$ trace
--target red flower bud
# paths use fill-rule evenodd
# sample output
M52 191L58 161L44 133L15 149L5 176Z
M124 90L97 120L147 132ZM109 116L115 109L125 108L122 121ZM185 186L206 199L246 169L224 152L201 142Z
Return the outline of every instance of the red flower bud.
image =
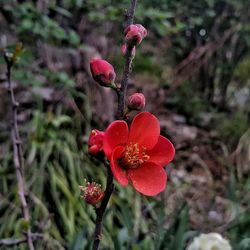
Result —
M125 55L126 55L127 51L127 44L123 44L121 48L122 54ZM136 53L136 49L134 45L132 51L132 58L134 58Z
M124 32L125 36L125 40L128 42L132 43L136 45L140 44L143 38L145 38L147 35L147 30L140 24L132 24L127 27Z
M138 111L142 110L145 106L145 98L143 94L141 93L134 93L134 94L128 97L128 108L131 110L138 110Z
M112 65L106 61L105 60L97 59L92 59L90 62L90 68L92 75L93 79L102 86L107 87L111 87L114 83L115 77L116 79L116 74Z
M92 130L90 136L89 135L88 146L88 153L92 155L96 155L97 154L103 150L103 144L104 132L102 132L98 130Z
M102 200L104 196L104 193L102 189L101 190L101 185L94 182L90 183L91 182L86 182L84 186L80 186L80 189L83 193L84 194L80 197L83 199L89 204L93 205L94 206Z

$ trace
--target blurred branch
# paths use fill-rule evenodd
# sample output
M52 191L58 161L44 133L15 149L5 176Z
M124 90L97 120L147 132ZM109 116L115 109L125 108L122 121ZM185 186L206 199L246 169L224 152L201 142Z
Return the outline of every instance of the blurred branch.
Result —
M7 73L6 73L8 85L8 89L12 106L12 111L11 132L11 136L13 147L13 159L15 167L16 175L18 186L18 194L21 202L22 210L22 214L25 221L27 223L26 238L29 250L33 250L34 249L31 232L30 227L30 219L29 210L25 195L25 190L24 169L24 165L22 149L17 119L17 109L19 105L15 98L13 87L11 80L11 70L13 65L16 61L18 56L16 52L20 52L17 45L16 50L13 54L8 52L5 53L5 59L7 67Z
M0 246L6 246L10 247L13 246L13 247L20 244L25 243L26 243L26 239L3 239L1 240L0 241Z
M0 239L0 246L3 246L14 247L23 243L26 243L26 239L15 239L7 238L5 239ZM31 234L32 239L35 240L39 240L37 239L43 238L43 235L36 233L35 234Z
M126 13L125 14L125 28L131 24L133 24L135 10L136 8L137 0L132 0L130 3L130 5Z

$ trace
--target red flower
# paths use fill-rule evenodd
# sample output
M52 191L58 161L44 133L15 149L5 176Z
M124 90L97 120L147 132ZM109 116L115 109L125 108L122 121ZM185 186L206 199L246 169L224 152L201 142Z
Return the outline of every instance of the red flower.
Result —
M91 182L86 182L84 186L80 186L80 189L83 193L84 194L80 197L82 198L89 204L90 204L94 206L102 200L104 196L104 193L102 189L101 190L101 185L94 182L90 183Z
M124 32L126 41L134 43L136 45L140 44L143 38L145 38L147 35L147 30L140 24L132 24L127 27Z
M105 60L97 59L92 59L90 62L90 68L92 75L93 79L102 86L109 87L111 87L113 84L116 77L116 74L112 65L106 61Z
M95 155L102 151L103 151L103 146L104 132L102 132L98 130L92 130L90 136L89 135L88 146L88 153L92 155Z
M166 185L167 177L166 173L163 167L169 163L173 159L175 152L173 144L166 138L160 135L160 127L159 122L155 116L148 112L142 112L133 119L130 130L129 130L126 121L118 120L110 124L105 133L103 144L103 148L106 155L110 162L112 172L117 180L122 186L126 186L131 179L132 184L136 190L145 195L152 196L156 195L164 190Z
M128 97L128 108L131 110L140 110L144 109L145 105L145 96L141 93L136 93L132 94L132 95Z

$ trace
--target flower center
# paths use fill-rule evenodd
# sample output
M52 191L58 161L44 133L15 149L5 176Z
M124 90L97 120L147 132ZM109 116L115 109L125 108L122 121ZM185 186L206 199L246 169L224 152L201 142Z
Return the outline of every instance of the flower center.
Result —
M130 143L130 144L126 146L124 154L121 160L121 165L126 168L136 168L140 166L143 163L149 160L150 157L145 153L146 148L141 146L137 143Z

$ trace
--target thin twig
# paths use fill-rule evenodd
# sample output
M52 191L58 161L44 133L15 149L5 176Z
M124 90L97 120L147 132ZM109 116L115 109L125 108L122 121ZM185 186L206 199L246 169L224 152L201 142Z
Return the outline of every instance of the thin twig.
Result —
M3 246L14 247L21 244L25 243L28 241L25 239L17 239L8 238L4 239L0 239L0 246ZM38 240L43 238L43 235L38 233L35 233L31 234L32 239L34 240Z
M15 98L13 87L11 80L11 69L13 64L12 63L6 56L7 72L6 74L8 83L8 89L12 106L12 111L11 132L11 136L13 147L13 158L18 186L18 194L21 202L22 210L22 214L24 219L28 225L27 230L25 233L28 246L28 250L34 250L34 249L31 232L30 227L30 221L29 210L25 195L25 191L24 168L24 163L23 158L22 147L19 132L17 120L17 109L19 105Z
M26 239L1 239L0 242L0 246L6 246L10 247L13 246L13 247L20 244L25 243L26 243Z
M96 209L96 219L95 226L96 224L94 235L94 241L93 245L92 250L98 250L101 238L102 222L104 214L108 204L110 198L114 189L113 178L113 174L111 170L109 165L104 161L104 163L107 169L107 179L106 186L105 195L99 208ZM117 91L118 101L117 118L119 119L123 119L124 117L125 102L125 98L127 90L129 74L131 70L132 58L133 60L132 52L133 46L129 44L127 44L127 49L125 57L126 59L124 68L123 77L121 83L121 88ZM131 0L130 6L126 14L126 18L125 22L127 26L133 23L134 16L137 0Z

